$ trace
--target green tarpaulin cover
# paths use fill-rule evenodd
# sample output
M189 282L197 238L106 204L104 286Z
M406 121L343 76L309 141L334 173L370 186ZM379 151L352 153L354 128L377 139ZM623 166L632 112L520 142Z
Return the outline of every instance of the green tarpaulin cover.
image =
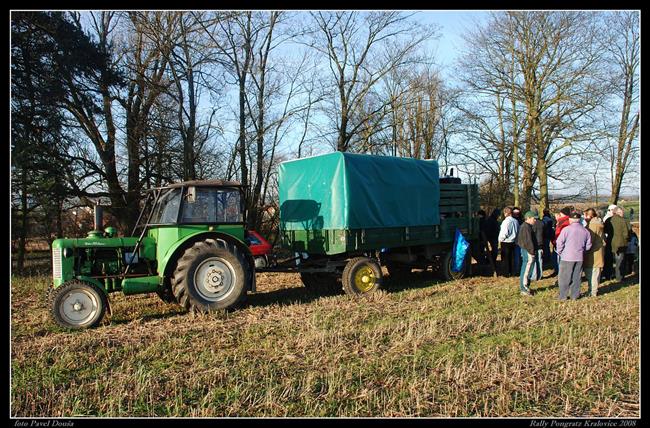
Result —
M439 206L439 167L437 161L336 152L323 155L283 162L279 167L279 191L281 227L285 230L353 229L438 225L440 221Z

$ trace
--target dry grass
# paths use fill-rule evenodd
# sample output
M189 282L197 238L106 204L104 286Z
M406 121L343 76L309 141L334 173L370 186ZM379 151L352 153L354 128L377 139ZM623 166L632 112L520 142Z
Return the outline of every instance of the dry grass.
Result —
M395 284L370 298L353 299L336 292L320 293L306 291L295 274L259 274L258 293L250 296L247 307L227 314L195 315L181 313L178 306L167 305L152 296L111 296L113 314L96 330L77 332L62 331L50 321L42 296L47 286L48 276L16 278L12 281L12 415L23 417L43 416L62 417L85 415L110 416L577 416L639 417L639 278L631 278L621 284L605 283L601 297L558 303L554 279L542 280L533 286L540 291L531 299L523 299L517 292L516 279L478 277L442 284L426 274L414 274L409 283Z

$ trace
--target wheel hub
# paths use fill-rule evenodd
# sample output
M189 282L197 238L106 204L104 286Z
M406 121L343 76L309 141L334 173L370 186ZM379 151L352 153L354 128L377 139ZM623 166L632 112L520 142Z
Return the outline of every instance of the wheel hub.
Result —
M60 312L64 320L71 325L82 325L90 321L96 314L99 310L99 303L96 296L89 291L84 289L72 289L67 295L63 297L62 303L60 307Z
M224 276L222 271L212 268L207 274L206 283L206 287L215 292L220 290L223 286Z
M363 267L357 271L357 272L354 276L354 282L357 288L362 292L367 292L371 290L374 286L376 282L376 278L373 271L370 267Z
M231 291L236 280L234 269L228 261L220 257L210 257L199 264L194 274L194 282L198 293L207 300L212 301L216 301L225 297Z

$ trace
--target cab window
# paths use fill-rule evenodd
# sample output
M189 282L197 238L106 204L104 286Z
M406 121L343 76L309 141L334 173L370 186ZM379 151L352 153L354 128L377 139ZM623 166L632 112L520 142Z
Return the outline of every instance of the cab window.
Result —
M241 199L239 189L223 189L204 187L195 187L194 198L184 198L181 213L181 223L234 223L243 222L243 216L241 208Z

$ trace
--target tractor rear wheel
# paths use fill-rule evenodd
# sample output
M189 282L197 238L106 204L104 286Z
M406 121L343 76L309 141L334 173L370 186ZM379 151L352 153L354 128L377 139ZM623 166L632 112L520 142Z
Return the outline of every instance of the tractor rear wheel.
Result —
M243 300L246 294L246 281L251 273L243 252L236 246L221 240L208 239L197 242L185 251L178 261L172 280L172 291L177 302L187 310L194 310L200 312L206 312L229 308Z
M52 291L51 295L50 310L53 317L60 326L71 329L78 329L91 328L97 326L103 318L108 304L106 293L96 285L77 280L73 280L63 284Z
M383 276L380 265L373 259L366 257L357 257L350 260L346 265L343 271L342 278L343 288L346 294L351 295L357 295L370 293L375 291L380 288L382 282Z

